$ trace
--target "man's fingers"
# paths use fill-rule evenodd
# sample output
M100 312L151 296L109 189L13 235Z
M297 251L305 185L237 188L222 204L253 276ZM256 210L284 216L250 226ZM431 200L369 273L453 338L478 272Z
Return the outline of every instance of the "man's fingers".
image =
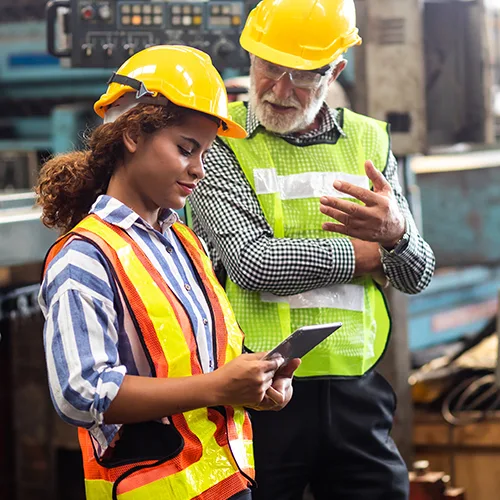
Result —
M358 220L363 221L370 220L370 209L353 202L341 200L330 197L322 197L320 200L320 211L326 215L335 219L344 224L348 224L348 220Z
M330 223L331 222L326 222L322 224L322 229L329 232L333 232L346 235L347 236L356 237L353 230L349 230L349 227L342 224Z
M333 186L336 190L344 193L363 202L364 203L369 206L376 204L377 200L377 194L369 190L353 184L344 181L336 180L333 184Z
M372 182L375 192L381 192L391 190L390 186L388 182L382 173L377 169L375 167L372 161L369 160L365 162L365 172L368 177Z

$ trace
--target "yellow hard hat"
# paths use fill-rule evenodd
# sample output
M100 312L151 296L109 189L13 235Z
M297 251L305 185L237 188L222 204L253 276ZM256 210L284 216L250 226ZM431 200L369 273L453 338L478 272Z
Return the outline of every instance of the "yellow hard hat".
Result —
M219 135L237 138L243 138L247 135L245 130L228 117L228 102L226 90L222 78L214 67L208 54L192 47L171 45L160 45L147 48L135 54L126 61L109 80L107 90L94 105L95 112L103 118L107 108L125 94L135 91L138 101L145 96L163 96L168 100L179 106L189 108L216 117L222 121L218 131Z
M270 62L291 68L302 70L314 70L331 63L352 46L362 44L356 25L356 16L354 0L263 0L250 12L240 39L241 46L250 53Z

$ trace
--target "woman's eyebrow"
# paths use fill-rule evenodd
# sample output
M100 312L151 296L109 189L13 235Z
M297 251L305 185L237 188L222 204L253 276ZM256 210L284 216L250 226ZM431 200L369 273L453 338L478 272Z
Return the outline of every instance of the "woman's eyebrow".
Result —
M193 138L185 136L181 136L183 139L189 142L191 142L195 149L197 149L201 148L201 147L200 143Z

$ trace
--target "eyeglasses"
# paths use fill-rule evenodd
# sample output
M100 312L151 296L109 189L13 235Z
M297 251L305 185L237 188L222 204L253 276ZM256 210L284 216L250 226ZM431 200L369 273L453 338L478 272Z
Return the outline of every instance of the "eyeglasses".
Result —
M324 77L331 74L332 66L328 66L317 70L298 70L289 68L272 63L259 58L255 56L255 64L258 71L262 72L265 77L277 82L287 73L292 84L296 87L304 89L313 89L319 87Z

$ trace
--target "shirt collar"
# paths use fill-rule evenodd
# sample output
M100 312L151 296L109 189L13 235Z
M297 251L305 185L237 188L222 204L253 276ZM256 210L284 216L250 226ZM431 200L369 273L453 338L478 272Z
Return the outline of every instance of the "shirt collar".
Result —
M94 213L102 219L107 222L126 230L130 229L134 224L138 223L150 229L155 229L131 209L117 199L107 195L100 195L94 203L89 213ZM159 214L158 221L163 233L175 223L179 221L179 217L177 213L170 209L161 209Z
M295 134L278 135L285 138L292 138L297 139L297 137L305 139L316 137L325 133L329 132L334 129L343 137L347 137L339 122L342 110L341 108L330 108L325 102L319 111L320 119L320 125L318 128L299 136ZM250 104L248 104L248 110L246 122L246 128L249 138L253 135L259 126L263 127L253 111Z

